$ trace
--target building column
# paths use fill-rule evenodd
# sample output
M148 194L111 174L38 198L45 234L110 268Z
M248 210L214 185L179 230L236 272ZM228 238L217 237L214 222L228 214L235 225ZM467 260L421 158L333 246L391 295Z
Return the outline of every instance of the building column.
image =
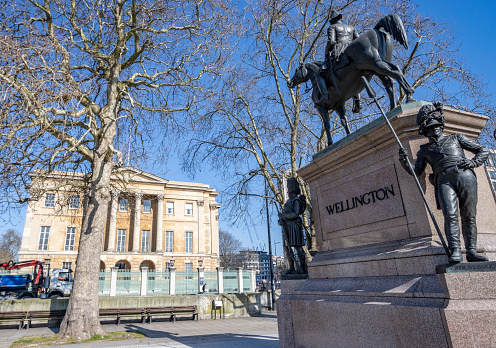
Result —
M238 278L237 276L238 284L238 293L243 293L243 268L241 267L239 267L237 268L238 272Z
M223 267L216 267L217 271L218 292L219 294L223 294L224 292L223 272Z
M255 291L256 293L256 271L255 269L251 269L250 272L250 292L254 293Z
M176 268L174 267L170 267L169 270L169 295L175 295L175 286L176 272Z
M116 267L111 267L111 273L110 288L110 292L109 296L116 296L116 288L117 282L118 268Z
M205 216L204 209L204 200L199 200L197 201L198 221L198 253L201 254L205 254L205 233L204 214Z
M147 292L148 272L148 267L141 267L141 281L140 292L140 296L146 296Z
M212 256L218 256L219 254L219 238L218 215L218 210L220 206L215 202L212 204L210 204L210 217L211 215L210 221L211 243L211 250Z
M111 193L111 209L110 214L109 233L108 246L107 251L115 251L116 230L117 222L117 215L118 199L120 191L112 190Z
M141 200L144 194L140 193L135 193L135 208L133 237L133 246L132 251L135 252L139 252L140 248L140 226L141 204Z
M197 268L198 274L198 294L202 294L203 293L204 277L204 267L199 267Z
M162 252L163 250L162 246L163 242L163 215L164 209L163 205L164 197L163 193L156 196L157 204L157 215L156 213L157 220L156 224L157 228L156 233L156 252Z

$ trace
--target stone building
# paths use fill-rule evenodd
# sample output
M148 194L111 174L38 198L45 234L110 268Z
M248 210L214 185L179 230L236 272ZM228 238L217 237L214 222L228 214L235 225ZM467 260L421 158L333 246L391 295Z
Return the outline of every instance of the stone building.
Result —
M214 270L218 266L219 252L218 211L220 207L215 200L218 192L204 184L170 181L130 167L125 167L120 169L112 179L111 201L109 205L100 262L101 268L107 270L115 266L136 271L142 266L148 266L150 270L162 271L167 269L172 258L178 271L197 269L199 260L202 259L205 270ZM42 181L43 189L31 187L31 197L39 192L39 199L31 201L28 206L19 257L20 261L33 259L42 260L49 255L52 267L61 268L74 268L76 259L83 212L83 196L80 189L84 176L80 174L59 173L51 174ZM33 176L39 176L40 171Z

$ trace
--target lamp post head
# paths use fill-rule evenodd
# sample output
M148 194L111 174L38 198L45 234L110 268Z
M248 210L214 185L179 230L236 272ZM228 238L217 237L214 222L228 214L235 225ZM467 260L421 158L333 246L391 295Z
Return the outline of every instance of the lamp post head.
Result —
M198 262L199 267L202 268L203 266L203 260L201 257Z
M172 258L171 258L169 263L171 268L175 266L174 265L175 261L173 255Z

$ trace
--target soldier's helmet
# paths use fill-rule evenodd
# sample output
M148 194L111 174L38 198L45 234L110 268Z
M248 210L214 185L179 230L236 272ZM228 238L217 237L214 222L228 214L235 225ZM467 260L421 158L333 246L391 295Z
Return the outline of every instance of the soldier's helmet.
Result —
M340 14L336 11L335 10L331 10L330 19L330 24L334 24L338 21L342 19L342 14Z
M444 122L443 107L443 103L439 101L431 104L425 105L421 107L417 115L417 120L416 122L419 127L419 134L424 134L426 129L433 126L439 125L444 128L445 120Z
M287 185L288 193L294 193L297 195L299 195L301 191L300 190L299 184L296 178L295 177L291 177L287 179Z

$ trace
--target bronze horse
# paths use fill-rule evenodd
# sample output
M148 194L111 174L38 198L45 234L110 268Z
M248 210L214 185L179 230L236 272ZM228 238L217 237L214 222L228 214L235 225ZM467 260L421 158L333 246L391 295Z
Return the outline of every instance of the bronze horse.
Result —
M385 87L390 100L390 110L396 106L393 78L397 81L406 94L406 103L414 101L413 96L414 90L406 80L401 70L397 65L390 63L393 48L391 36L408 50L408 44L406 34L400 17L396 15L387 15L380 20L374 29L368 31L352 41L342 54L334 69L335 80L338 90L326 79L329 98L321 104L316 104L319 99L316 77L320 72L321 62L300 63L294 75L288 83L288 87L292 88L311 79L313 89L312 99L322 119L328 140L328 145L332 145L332 139L330 131L330 113L336 111L347 134L350 135L345 106L347 100L359 94L364 88L361 76L365 77L369 82L374 74L379 78ZM378 29L383 28L386 32Z

